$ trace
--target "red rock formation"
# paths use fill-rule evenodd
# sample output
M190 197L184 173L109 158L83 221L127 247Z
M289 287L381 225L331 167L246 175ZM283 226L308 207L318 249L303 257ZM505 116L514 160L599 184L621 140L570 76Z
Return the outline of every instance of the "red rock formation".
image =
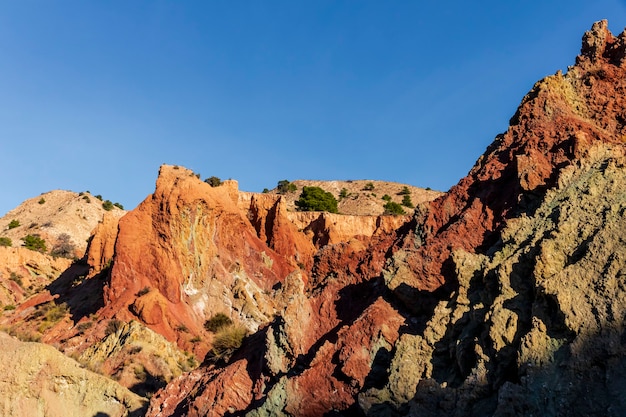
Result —
M555 185L561 170L573 161L582 156L593 142L603 142L619 144L623 142L626 117L626 99L623 92L626 87L626 67L624 63L624 51L626 47L626 34L615 37L609 32L607 21L595 23L592 29L584 35L581 54L565 76L559 72L538 82L523 100L505 133L498 136L468 174L445 195L432 202L419 230L407 236L399 247L409 252L404 261L412 272L390 282L394 288L403 283L415 289L432 291L442 285L451 271L446 266L452 250L458 247L471 252L489 247L497 241L501 229L507 219L525 212L531 212L546 189Z
M296 268L259 239L247 218L237 207L236 183L232 182L216 188L200 181L189 170L163 165L158 178L156 192L120 220L110 281L105 289L105 316L129 320L136 317L171 340L179 339L179 344L188 348L188 344L175 329L183 325L190 331L190 335L206 335L201 325L212 315L221 311L236 315L253 329L268 319L272 312L272 303L267 294L291 272Z
M557 183L561 170L584 154L594 142L622 144L626 118L626 82L624 58L626 33L614 38L608 31L606 22L599 22L585 35L581 54L566 75L559 73L538 82L522 102L506 133L499 135L465 178L445 195L432 202L426 210L419 210L412 222L361 238L356 236L331 245L332 234L325 226L317 228L312 239L321 249L316 253L308 286L294 276L286 280L275 298L286 306L273 323L249 339L237 356L226 366L208 366L194 371L188 378L182 377L153 398L148 415L174 415L183 408L191 415L255 410L259 414L318 415L355 406L357 394L364 392L376 377L376 355L391 351L399 334L420 328L432 313L432 300L421 295L435 291L454 278L453 250L461 249L467 252L483 252L497 243L506 220L535 210L545 191ZM258 235L267 242L273 228L256 221ZM236 380L243 391L224 389L227 378ZM399 305L387 290L391 289L404 303ZM404 319L408 314L405 308L421 314ZM383 267L387 288L379 279ZM272 211L271 206L264 205L266 212ZM328 226L329 215L322 222Z

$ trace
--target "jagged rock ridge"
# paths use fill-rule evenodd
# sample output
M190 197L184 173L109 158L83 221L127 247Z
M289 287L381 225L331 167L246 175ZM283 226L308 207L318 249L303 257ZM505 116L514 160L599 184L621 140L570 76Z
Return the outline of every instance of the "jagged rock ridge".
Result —
M417 207L413 216L352 216L289 212L285 199L277 195L240 193L234 180L214 188L198 180L190 170L163 165L153 194L121 219L104 219L91 240L86 265L73 265L79 272L67 271L41 295L32 297L7 316L13 327L35 319L44 304L67 302L69 315L45 332L43 339L128 384L135 383L133 367L149 374L163 388L152 397L147 415L268 415L301 416L338 415L563 415L575 411L582 415L624 415L626 406L620 394L626 383L624 360L624 216L626 212L624 139L626 98L626 33L613 37L605 22L597 22L586 35L576 65L538 82L521 103L506 133L499 135L466 177L442 197ZM204 321L221 311L249 332L240 349L218 358L210 354L216 335L203 327ZM193 351L205 363L179 376L188 357L181 350ZM159 359L144 343L159 345Z
M296 288L279 317L257 334L225 366L208 364L173 382L153 398L148 415L221 415L225 414L314 416L328 413L355 415L561 415L573 409L584 415L621 415L626 408L618 393L624 382L623 316L624 283L623 216L626 211L622 183L624 176L623 142L626 33L614 38L604 21L596 23L586 35L576 65L538 82L522 102L506 133L497 137L465 179L394 232L375 237L358 248L337 243L318 250L308 283L285 281ZM224 391L226 381L238 389Z

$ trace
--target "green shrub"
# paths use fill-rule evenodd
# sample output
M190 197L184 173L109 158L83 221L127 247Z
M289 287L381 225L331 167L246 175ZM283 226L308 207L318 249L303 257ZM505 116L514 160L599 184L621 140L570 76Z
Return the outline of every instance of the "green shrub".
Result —
M375 187L373 183L372 182L368 182L363 188L362 190L365 191L370 191L374 190Z
M223 358L229 356L242 345L243 340L247 334L247 331L245 327L238 325L231 325L221 329L220 331L216 333L213 342L211 353L214 358Z
M325 191L319 187L306 187L305 185L299 199L295 203L299 210L304 211L327 211L333 213L337 213L338 211L336 198L329 192Z
M12 241L10 238L6 237L0 237L0 246L11 247L12 245Z
M103 197L100 195L95 195L95 199L96 198L101 201L103 200Z
M102 205L103 209L107 211L111 211L112 210L114 206L112 202L109 200L107 200L102 203Z
M216 187L222 185L222 182L220 178L215 176L211 176L204 181L212 187Z
M285 194L290 192L294 192L297 190L297 186L287 180L282 180L277 182L277 190L279 194Z
M89 197L90 196L84 195L82 196L83 200L84 200L88 203L92 202L91 201Z
M22 276L14 272L11 272L9 280L16 282L20 287L23 287L23 283Z
M398 195L410 195L411 191L409 190L408 186L404 186L400 192L399 191Z
M114 206L122 210L124 210L124 209L123 205L117 202L113 203Z
M348 190L346 188L342 188L340 192L339 197L342 199L348 197Z
M392 199L390 195L386 194L382 196L382 199L387 202L391 201Z
M21 225L20 224L19 220L15 219L11 221L8 226L9 229L12 229L17 227Z
M232 325L233 321L229 317L222 313L217 313L204 323L205 330L215 333L224 327Z
M47 248L44 240L37 235L31 235L29 234L23 238L24 243L23 246L28 249L41 252L46 252Z
M46 201L43 197L37 202L40 204L44 204Z
M411 200L411 198L409 194L405 194L404 196L401 204L406 207L411 208L415 207L414 206Z
M401 205L395 202L391 201L389 201L383 206L385 211L384 210L384 214L396 215L400 215L405 214L404 210L403 210Z
M198 343L202 341L202 338L199 336L194 336L191 340L190 338L190 342L196 344L194 343Z
M264 188L262 192L262 193L266 194L264 193L269 193L269 189L268 188Z
M15 310L15 305L10 304L3 306L3 310L7 311L11 310Z

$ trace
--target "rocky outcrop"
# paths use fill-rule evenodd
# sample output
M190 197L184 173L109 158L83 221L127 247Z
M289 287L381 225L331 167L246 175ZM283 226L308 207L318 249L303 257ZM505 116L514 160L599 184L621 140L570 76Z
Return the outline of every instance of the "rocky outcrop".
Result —
M288 415L292 416L333 414L338 415L562 415L574 409L585 415L622 415L626 409L618 394L625 383L623 337L624 329L623 241L625 204L623 139L626 80L623 67L626 33L616 37L609 33L606 22L598 22L584 37L581 55L565 75L560 72L537 83L522 102L506 133L499 135L465 178L445 195L418 210L410 221L382 232L331 244L329 231L319 239L308 281L287 277L273 298L284 305L270 324L248 338L239 352L227 363L205 365L177 379L153 397L148 415ZM235 381L236 390L224 390L225 381Z
M0 415L6 416L51 417L57 416L62 417L106 416L115 417L143 415L145 402L141 397L137 396L110 379L84 369L72 359L66 357L52 347L42 344L21 342L0 331L0 349L3 359L0 363Z
M624 415L626 406L618 393L626 384L626 349L623 342L624 331L626 251L622 241L626 226L625 159L623 146L600 144L587 149L588 155L562 171L556 188L549 191L532 216L523 216L509 222L502 232L502 240L486 254L471 254L460 249L452 254L459 285L452 297L438 303L423 332L415 335L403 335L395 347L396 351L390 366L389 381L383 389L372 389L361 394L358 403L369 404L368 415L387 413L405 415L564 415L576 410L576 415Z
M622 144L626 119L623 113L626 102L623 57L625 34L613 38L606 21L596 23L585 36L582 50L575 66L569 68L567 74L559 72L538 82L523 100L505 133L498 136L468 174L444 196L431 203L428 212L418 219L416 229L405 237L389 278L389 285L410 302L415 290L433 291L447 281L454 280L450 256L452 250L484 251L496 242L507 220L525 214L531 214L542 200L546 190L556 185L562 169L583 156L591 144L604 143Z
M115 255L109 281L105 289L105 307L102 313L107 317L116 317L124 321L138 319L169 339L177 341L180 346L203 355L208 348L207 344L191 343L192 338L210 339L211 335L204 330L203 323L214 314L223 312L255 331L261 324L269 321L274 309L269 293L297 268L269 247L257 235L246 216L237 206L236 183L213 187L197 179L191 171L173 166L163 166L158 177L155 193L121 219L115 247ZM182 326L187 329L186 334L176 330Z

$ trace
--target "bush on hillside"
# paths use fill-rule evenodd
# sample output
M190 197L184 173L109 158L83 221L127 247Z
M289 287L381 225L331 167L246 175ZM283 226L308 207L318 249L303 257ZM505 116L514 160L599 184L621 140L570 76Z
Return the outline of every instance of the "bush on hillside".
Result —
M329 192L325 191L319 187L306 187L305 185L299 199L295 203L299 210L304 211L325 211L333 213L337 213L338 211L337 205L338 203L335 197Z
M395 202L391 201L389 201L383 206L384 208L384 214L393 215L400 215L405 214L404 210L403 210L401 205Z
M204 323L205 330L215 333L221 329L225 327L233 324L233 321L227 316L223 313L217 313Z
M285 194L290 192L294 192L297 190L297 186L287 180L282 180L277 182L277 190L279 194Z
M9 222L8 228L11 229L15 228L20 226L20 224L19 220L15 219L13 220L10 221L12 222Z
M400 192L398 192L398 195L410 195L410 188L409 190L408 186L404 186Z
M372 182L368 182L362 189L364 191L370 191L374 190L375 187L373 183Z
M102 203L102 205L103 209L107 211L111 211L112 210L114 206L112 202L109 200L107 200Z
M23 238L23 246L28 249L41 252L46 252L47 248L46 247L45 241L36 234L32 235L29 234Z
M405 194L404 196L401 204L406 207L411 208L415 207L414 206L411 200L411 198L409 194Z
M57 240L51 250L51 254L54 256L58 256L68 258L73 258L75 254L75 246L76 245L72 244L70 236L66 233L61 233L57 238Z
M0 237L0 246L11 247L12 245L12 241L10 238L6 237Z
M203 181L208 184L212 187L216 187L221 185L222 183L221 179L220 178L215 176L212 176L208 178Z
M238 325L229 325L221 329L216 333L211 350L208 355L211 360L216 361L220 359L227 360L233 353L237 349L241 347L243 340L247 334L247 331L245 327Z

